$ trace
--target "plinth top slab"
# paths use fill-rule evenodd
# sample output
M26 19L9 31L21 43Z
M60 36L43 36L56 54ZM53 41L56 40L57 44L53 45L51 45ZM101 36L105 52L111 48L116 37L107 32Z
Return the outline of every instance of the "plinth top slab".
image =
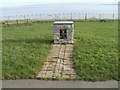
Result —
M73 24L73 21L55 21L53 24L55 25L60 24Z

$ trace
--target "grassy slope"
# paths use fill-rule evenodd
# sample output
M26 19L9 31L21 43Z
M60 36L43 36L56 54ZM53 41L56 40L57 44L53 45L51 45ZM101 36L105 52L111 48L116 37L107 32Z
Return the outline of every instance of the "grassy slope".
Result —
M113 79L118 80L118 46L117 40L118 36L118 23L113 21L111 22L91 22L75 23L75 36L74 53L74 60L76 71L80 77L80 79L86 80L90 80L94 81L99 80L106 80Z
M34 24L30 27L26 27L10 28L3 28L3 70L2 68L3 75L3 79L11 79L28 78L34 78L37 73L39 72L40 68L42 65L47 56L48 56L51 46L53 40L52 35L53 34L52 29L53 31L52 24L50 23L44 23L40 24L40 23L38 24Z

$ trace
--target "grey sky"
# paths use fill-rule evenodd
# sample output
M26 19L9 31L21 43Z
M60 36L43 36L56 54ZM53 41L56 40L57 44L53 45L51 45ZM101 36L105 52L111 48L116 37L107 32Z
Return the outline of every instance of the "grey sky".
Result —
M0 1L3 8L4 7L11 7L24 5L28 5L39 4L43 4L56 3L73 3L71 2L78 3L82 2L87 3L108 3L112 4L110 3L116 4L120 1L118 0L2 0Z

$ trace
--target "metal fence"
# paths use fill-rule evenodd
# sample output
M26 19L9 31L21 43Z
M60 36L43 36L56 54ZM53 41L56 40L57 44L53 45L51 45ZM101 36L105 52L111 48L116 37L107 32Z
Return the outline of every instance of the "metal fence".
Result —
M29 19L41 19L39 20L48 19L87 19L91 18L104 19L118 19L118 14L116 13L49 13L47 14L43 13L39 13L41 14L36 14L26 15L28 14L24 15L20 15L6 16L2 16L2 21L12 20L16 20Z

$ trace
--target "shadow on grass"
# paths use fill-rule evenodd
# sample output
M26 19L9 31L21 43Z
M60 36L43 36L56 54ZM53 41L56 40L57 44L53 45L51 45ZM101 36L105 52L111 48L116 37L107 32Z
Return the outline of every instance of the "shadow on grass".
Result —
M28 39L18 40L10 39L8 40L3 40L2 43L37 43L48 44L52 44L53 42L53 40L43 39Z

